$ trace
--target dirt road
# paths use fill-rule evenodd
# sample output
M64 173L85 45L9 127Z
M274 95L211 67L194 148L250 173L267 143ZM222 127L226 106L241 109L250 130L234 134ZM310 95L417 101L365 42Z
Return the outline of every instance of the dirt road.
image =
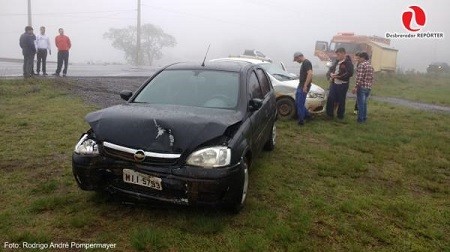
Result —
M102 108L108 107L114 105L120 104L124 102L119 95L122 90L129 90L135 92L147 79L147 77L81 77L77 78L60 78L59 82L72 93L82 98L86 103L98 106Z

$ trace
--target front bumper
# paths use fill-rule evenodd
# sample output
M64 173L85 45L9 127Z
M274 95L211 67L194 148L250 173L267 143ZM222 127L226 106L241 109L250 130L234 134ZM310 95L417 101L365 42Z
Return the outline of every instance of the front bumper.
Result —
M326 110L326 105L325 107L326 101L326 97L324 98L307 98L305 104L306 109L311 113L313 114L317 114L322 113Z
M241 168L241 163L228 167L212 169L207 169L188 166L152 166L120 160L102 156L87 156L74 153L72 157L72 163L73 173L80 188L84 190L107 191L113 193L124 195L140 200L155 200L185 205L200 204L217 204L226 203L229 198L239 189L239 172ZM158 190L151 188L139 185L127 183L123 181L123 169L130 169L140 173L159 178L161 179L162 190Z

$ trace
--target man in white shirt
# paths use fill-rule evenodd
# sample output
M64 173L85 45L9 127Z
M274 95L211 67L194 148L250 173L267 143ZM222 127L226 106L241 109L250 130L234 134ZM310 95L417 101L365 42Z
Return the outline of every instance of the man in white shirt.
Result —
M37 35L35 42L36 43L37 55L37 75L39 75L41 67L41 61L42 63L42 71L44 76L47 76L46 70L46 66L47 50L51 56L51 49L50 42L49 38L45 35L45 27L41 26L43 27L40 27L40 33L41 34Z

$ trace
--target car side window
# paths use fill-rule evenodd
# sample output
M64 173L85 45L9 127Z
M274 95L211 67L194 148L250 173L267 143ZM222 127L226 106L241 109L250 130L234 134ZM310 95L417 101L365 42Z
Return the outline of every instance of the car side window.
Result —
M262 92L263 97L265 97L268 92L269 94L270 89L270 85L269 80L268 80L266 75L263 71L262 69L256 69L257 77L258 77Z
M252 71L249 78L248 83L248 89L250 96L251 94L251 99L256 98L263 99L264 96L263 95L258 79L255 72L253 71Z

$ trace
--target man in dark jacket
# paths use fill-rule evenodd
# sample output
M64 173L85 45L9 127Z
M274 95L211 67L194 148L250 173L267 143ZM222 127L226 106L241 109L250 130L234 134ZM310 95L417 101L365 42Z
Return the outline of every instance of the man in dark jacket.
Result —
M24 57L23 70L23 74L25 78L28 78L32 76L33 72L34 55L36 54L36 46L35 48L33 29L31 26L26 26L25 29L25 33L22 34L20 38L20 46L22 49L22 53Z
M329 70L327 75L330 76L331 82L326 108L326 112L329 117L332 118L334 117L334 110L337 105L337 116L340 120L344 118L345 110L345 105L347 92L349 88L349 83L350 79L353 75L354 69L353 64L350 58L346 53L345 48L337 48L336 53L337 59Z

